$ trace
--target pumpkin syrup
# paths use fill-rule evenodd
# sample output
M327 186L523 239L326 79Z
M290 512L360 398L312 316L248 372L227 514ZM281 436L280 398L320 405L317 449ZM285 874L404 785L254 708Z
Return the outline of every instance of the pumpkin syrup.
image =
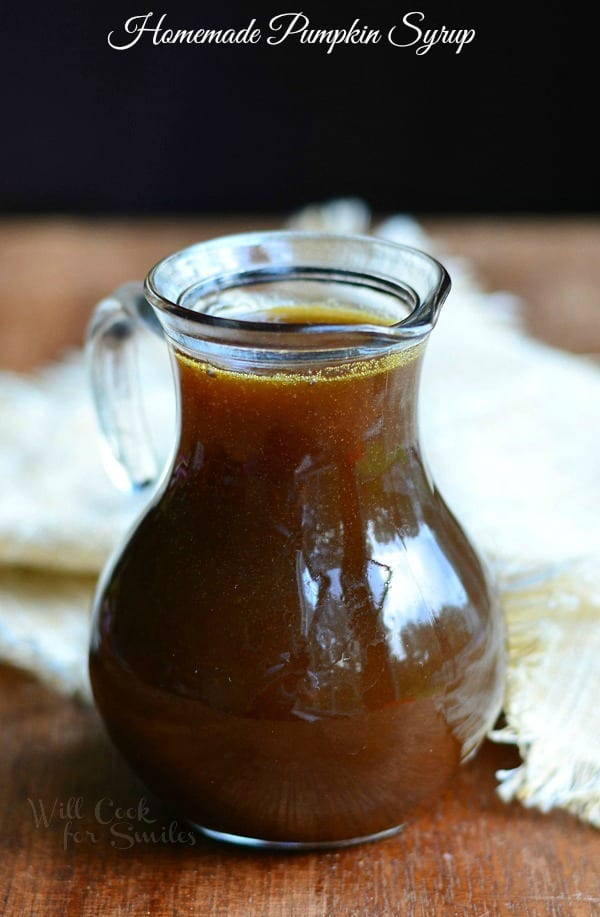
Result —
M97 609L90 660L93 690L110 735L151 789L189 820L212 831L273 842L324 843L372 835L399 826L417 804L443 790L463 759L474 751L497 712L501 680L499 649L502 638L492 620L493 595L476 555L432 483L422 461L417 439L416 398L422 346L339 364L266 373L236 372L176 351L174 360L180 389L181 429L170 475L107 577ZM283 306L246 316L254 321L343 324L381 323L381 317L325 304Z

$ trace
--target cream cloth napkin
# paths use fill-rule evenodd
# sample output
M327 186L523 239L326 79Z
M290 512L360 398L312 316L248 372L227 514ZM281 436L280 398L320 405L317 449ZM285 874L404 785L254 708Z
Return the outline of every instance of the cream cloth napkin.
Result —
M509 657L504 728L491 734L492 740L517 744L523 763L513 771L498 773L500 795L546 811L559 806L600 827L600 390L600 369L593 362L554 349L528 338L519 325L519 303L509 294L482 292L465 263L446 257L409 217L394 217L370 231L431 251L447 263L454 286L429 344L422 381L421 418L425 451L440 491L490 562L497 577L508 627ZM97 573L150 496L127 497L112 489L102 467L81 351L32 377L0 373L0 657L25 668L63 691L89 697L86 663L89 606ZM173 430L173 397L165 348L148 336L140 360L158 450L166 457ZM346 200L303 210L289 225L360 233L370 229L368 208L360 201Z

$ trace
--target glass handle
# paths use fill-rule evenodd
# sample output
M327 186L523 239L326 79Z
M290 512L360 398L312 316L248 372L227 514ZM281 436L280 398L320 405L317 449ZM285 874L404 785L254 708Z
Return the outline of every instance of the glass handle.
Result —
M159 324L144 296L142 283L125 284L97 304L87 332L86 348L93 400L100 429L103 459L109 475L117 487L128 492L136 492L155 483L158 476L158 464L152 445L141 399L137 360L138 337L145 325L161 333Z

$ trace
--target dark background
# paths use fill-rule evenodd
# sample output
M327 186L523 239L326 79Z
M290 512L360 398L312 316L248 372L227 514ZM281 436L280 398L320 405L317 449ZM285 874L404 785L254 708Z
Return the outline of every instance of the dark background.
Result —
M309 201L350 194L362 196L378 211L408 210L421 213L472 212L590 212L598 209L597 158L594 123L598 119L593 28L589 15L563 4L538 4L536 10L517 4L364 3L334 10L321 4L164 3L77 4L64 1L35 10L21 3L3 13L0 76L4 97L0 206L4 212L173 213L220 211L287 211ZM106 38L111 29L122 36L125 19L154 10L153 25L164 11L171 28L242 28L254 16L265 33L269 17L281 12L305 11L315 28L347 27L354 20L384 31L414 9L426 13L425 26L473 27L477 38L457 56L452 46L437 46L424 56L388 45L338 47L329 55L323 47L294 44L245 46L152 46L150 35L128 52L111 51Z

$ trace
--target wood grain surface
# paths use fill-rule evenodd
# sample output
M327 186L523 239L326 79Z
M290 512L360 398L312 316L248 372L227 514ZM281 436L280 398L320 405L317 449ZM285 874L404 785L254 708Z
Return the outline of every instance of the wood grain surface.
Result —
M545 814L501 802L495 792L495 770L518 764L515 750L486 744L475 760L463 768L450 791L429 809L422 811L393 839L340 851L294 854L267 853L219 845L194 835L145 790L110 745L94 710L57 696L31 678L6 666L0 668L0 912L9 915L183 914L312 917L316 915L478 915L600 915L600 834L561 812ZM223 232L279 225L278 218L135 221L55 219L6 219L0 223L0 367L23 371L60 356L66 347L79 345L93 303L118 283L142 276L157 259L178 247ZM486 287L515 291L527 301L527 325L534 334L579 353L600 353L600 222L592 220L482 219L428 220L429 227L452 251L470 257Z

